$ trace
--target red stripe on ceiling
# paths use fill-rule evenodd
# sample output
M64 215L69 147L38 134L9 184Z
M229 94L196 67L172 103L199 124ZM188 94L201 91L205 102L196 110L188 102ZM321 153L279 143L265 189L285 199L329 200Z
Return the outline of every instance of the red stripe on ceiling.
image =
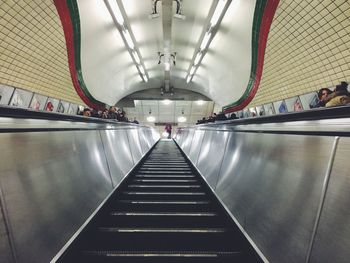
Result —
M244 108L251 102L255 95L259 87L263 70L265 52L268 36L274 15L276 11L277 7L279 3L279 0L268 0L268 1L265 7L260 29L258 46L258 51L257 66L254 84L252 89L246 99L240 104L231 108L225 110L224 113L229 113L234 112L240 110Z
M73 85L77 93L84 103L86 103L89 107L100 110L101 106L91 102L85 95L83 91L80 86L76 70L75 59L74 39L74 35L72 23L69 10L67 4L67 0L54 0L54 3L58 12L62 25L65 37L67 50L69 68L72 80Z

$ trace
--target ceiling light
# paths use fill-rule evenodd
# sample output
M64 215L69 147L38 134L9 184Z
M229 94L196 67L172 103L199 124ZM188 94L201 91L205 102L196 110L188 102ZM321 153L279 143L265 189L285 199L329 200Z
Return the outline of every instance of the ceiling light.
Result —
M203 105L205 102L203 100L200 100L196 101L197 105Z
M189 83L191 80L192 75L189 75L186 80L186 83Z
M145 75L142 75L144 81L147 82L149 81L147 80L149 80L147 75L143 74Z
M196 68L197 67L193 66L192 67L190 71L190 75L193 75Z
M199 62L201 58L202 54L202 52L198 52L196 56L194 61L194 65L197 65Z
M181 116L178 118L178 122L182 123L185 122L186 122L187 118L183 116Z
M112 12L112 15L115 19L119 25L123 26L124 22L124 19L121 13L118 5L116 1L117 0L107 0L107 4L110 8Z
M164 99L162 102L164 103L162 104L169 105L172 101L168 99Z
M142 65L141 65L138 67L142 75L145 75L145 71Z
M214 27L217 23L220 17L221 16L227 1L225 0L219 0L218 4L217 5L213 15L210 21L211 27Z
M166 62L164 63L165 67L165 71L170 71L170 63L168 62Z
M154 116L148 116L147 119L148 122L155 122L155 120L156 120Z
M208 45L211 35L211 33L206 32L206 33L200 46L200 49L203 51Z
M137 64L141 64L141 61L139 56L137 52L134 50L132 53L132 55Z
M129 32L126 28L125 30L122 31L125 38L128 46L129 46L130 49L134 49L134 44Z

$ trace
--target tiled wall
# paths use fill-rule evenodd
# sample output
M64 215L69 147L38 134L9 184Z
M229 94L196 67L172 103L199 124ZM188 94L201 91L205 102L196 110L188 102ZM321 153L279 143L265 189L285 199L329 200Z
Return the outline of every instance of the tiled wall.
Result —
M296 1L292 0L281 0L274 18L269 35L266 51L262 78L259 89L254 99L248 107L260 105L268 102L275 101L316 90L320 88L334 86L343 80L350 81L350 1L346 0L300 0Z
M0 0L0 83L33 91L43 95L59 98L64 100L82 105L84 104L74 90L69 71L64 34L58 14L52 0Z

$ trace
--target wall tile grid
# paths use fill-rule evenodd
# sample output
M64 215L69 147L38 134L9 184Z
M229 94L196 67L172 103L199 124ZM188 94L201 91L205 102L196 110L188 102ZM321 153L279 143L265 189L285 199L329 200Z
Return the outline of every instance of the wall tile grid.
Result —
M77 94L72 83L69 70L65 40L60 20L54 4L52 0L33 0L29 1L25 0L16 1L10 0L2 0L0 6L0 84L4 84L29 90L44 95L58 98L81 105L85 105Z
M255 97L248 107L252 107L264 104L268 102L280 100L320 89L326 87L334 86L343 80L350 81L350 2L346 0L304 0L302 1L282 0L279 5L272 24L267 44L263 73L259 89Z

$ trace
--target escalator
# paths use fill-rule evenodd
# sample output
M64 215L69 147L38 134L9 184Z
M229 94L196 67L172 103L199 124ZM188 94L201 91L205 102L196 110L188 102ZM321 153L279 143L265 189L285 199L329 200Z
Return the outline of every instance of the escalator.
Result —
M154 148L146 158L136 167L131 175L124 181L91 221L58 260L58 262L116 262L131 263L146 262L153 263L202 262L262 262L258 255L222 207L210 190L201 176L197 174L173 141L167 140L161 140Z

